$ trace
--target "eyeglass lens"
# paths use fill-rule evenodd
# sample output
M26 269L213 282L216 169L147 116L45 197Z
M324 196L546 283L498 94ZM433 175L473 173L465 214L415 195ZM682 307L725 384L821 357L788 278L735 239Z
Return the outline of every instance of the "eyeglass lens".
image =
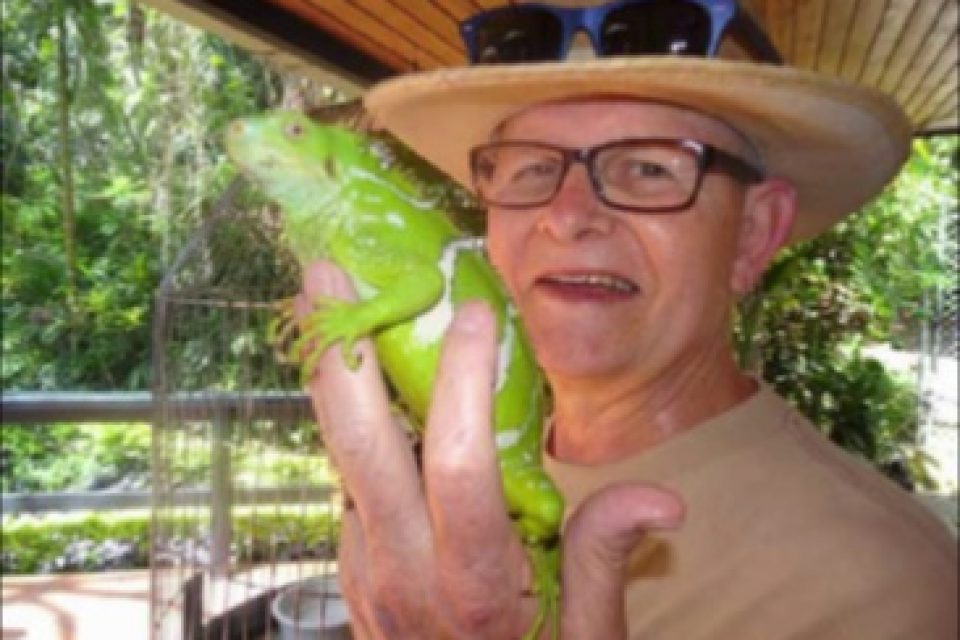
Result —
M697 152L674 140L647 140L643 141L625 141L596 148L581 155L599 197L608 204L629 209L650 210L670 210L686 205L695 191L700 178L700 157ZM578 152L538 144L506 143L480 147L474 153L473 163L477 192L486 203L506 207L529 207L542 205L550 201L558 191L572 162L579 161Z

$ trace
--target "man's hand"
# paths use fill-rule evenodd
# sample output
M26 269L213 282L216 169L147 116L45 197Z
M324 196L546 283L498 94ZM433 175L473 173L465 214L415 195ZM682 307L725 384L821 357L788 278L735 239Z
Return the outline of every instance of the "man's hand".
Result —
M419 474L408 440L395 422L370 340L358 343L362 364L354 371L345 366L340 348L331 348L320 359L309 389L325 443L354 505L343 514L340 543L340 579L356 637L385 639L484 638L499 640L518 638L529 628L537 609L536 597L528 596L531 578L523 547L510 525L502 493L491 419L497 353L494 317L485 304L472 302L460 306L446 337L424 441L423 478ZM624 569L629 552L646 530L677 526L683 515L679 499L663 490L633 486L615 486L596 493L572 515L564 535L562 635L566 638L625 638L623 607ZM310 311L310 301L320 297L356 298L346 275L330 263L317 263L306 268L303 293L296 304L301 317Z

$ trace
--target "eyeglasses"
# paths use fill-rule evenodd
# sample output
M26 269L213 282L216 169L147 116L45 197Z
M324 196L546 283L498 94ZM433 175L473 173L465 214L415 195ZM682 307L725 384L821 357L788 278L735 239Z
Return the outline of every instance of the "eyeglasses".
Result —
M747 13L741 10L736 0L615 0L604 5L582 8L571 8L537 4L512 5L481 12L462 22L460 28L471 64L557 61L566 58L576 32L586 31L597 56L648 55L688 55L706 57L716 57L721 38L729 33L759 61L781 64L782 59L767 37Z
M522 209L546 205L556 196L572 163L584 163L597 198L607 206L636 213L668 213L688 208L696 198L705 172L709 170L722 171L747 184L763 180L762 172L740 158L695 140L667 138L633 138L614 141L587 149L573 149L532 141L502 141L474 147L469 154L476 193L484 204L504 208Z

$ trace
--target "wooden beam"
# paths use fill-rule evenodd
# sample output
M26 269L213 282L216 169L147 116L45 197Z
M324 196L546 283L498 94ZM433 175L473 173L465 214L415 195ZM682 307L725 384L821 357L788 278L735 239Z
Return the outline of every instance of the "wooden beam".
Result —
M377 46L355 28L332 15L326 13L309 3L298 0L270 0L286 11L295 15L306 24L312 25L326 31L342 42L368 56L374 56L384 64L398 73L409 69L411 65L409 60L388 48Z
M930 32L925 36L923 44L912 60L910 66L893 87L892 91L898 96L902 96L905 102L910 98L940 59L945 55L956 55L956 38L958 19L958 8L955 0L947 0L935 19L934 25Z
M766 31L785 61L790 64L794 64L795 56L795 46L794 27L796 20L796 0L766 0L765 23L767 27Z
M887 0L861 0L857 7L857 16L849 35L840 69L840 76L852 81L859 81L871 48L878 34L886 8Z
M916 110L929 99L930 94L939 90L956 91L956 69L958 62L958 38L955 32L953 36L949 41L944 43L932 65L927 68L922 77L908 94L902 89L898 95L903 98L908 111Z
M937 133L957 135L960 134L960 126L957 115L960 110L960 99L956 93L953 93L937 112L928 119L923 129L920 133L927 134L933 134Z
M461 21L483 10L477 3L472 0L429 0L430 4L435 6L442 10L449 12L456 21Z
M883 16L881 24L868 54L866 63L860 77L861 82L873 86L879 85L881 77L890 64L892 55L902 40L907 29L908 24L915 11L917 4L914 0L890 0Z
M263 0L249 0L234 3L227 0L143 0L144 4L157 9L185 23L222 37L260 57L278 70L295 72L335 88L349 98L357 96L372 82L392 75L394 70L360 51L350 49L342 42L312 25L304 23L295 16Z
M819 71L832 75L839 75L840 68L856 11L858 0L832 0L829 9L826 13L824 27L821 33L821 41L815 67Z
M945 3L955 0L943 0L939 2L932 0L924 0L914 3L914 9L911 13L904 27L903 33L896 47L893 51L877 85L884 91L894 92L908 69L914 66L923 47L927 46L936 24L938 18L943 11Z
M442 42L444 46L452 49L454 59L462 61L464 58L462 41L458 28L459 17L448 10L432 2L423 1L413 5L407 0L390 0L391 4L396 7L396 11L405 13L415 21L420 23ZM361 0L366 3L372 0Z
M957 90L955 82L960 72L960 66L954 57L953 64L944 66L942 75L931 86L931 90L916 98L907 105L908 110L914 113L919 126L926 127L933 115L940 112L944 104L956 95Z
M355 48L382 57L401 61L398 71L407 71L433 68L444 63L443 59L437 56L418 41L419 33L403 33L366 9L346 0L272 0L290 11L295 12L306 20L322 27L336 32L338 36Z
M412 11L408 0L405 8L388 0L355 0L351 2L382 23L388 24L399 35L413 38L418 46L428 51L442 64L449 65L463 63L463 51L458 45L459 38L452 22L447 15L441 15L439 20L434 12L429 11L432 5L418 2Z
M475 4L479 6L481 10L486 9L496 8L513 2L506 0L473 0Z
M822 41L827 9L825 5L825 0L800 0L796 6L795 43L795 49L793 59L794 64L809 69L815 69Z

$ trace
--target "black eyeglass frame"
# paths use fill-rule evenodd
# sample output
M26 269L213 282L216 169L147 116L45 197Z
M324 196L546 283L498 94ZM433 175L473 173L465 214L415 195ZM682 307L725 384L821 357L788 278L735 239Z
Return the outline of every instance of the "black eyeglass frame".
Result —
M561 40L557 45L553 60L557 62L566 58L575 35L579 31L586 32L596 55L603 56L600 29L607 15L624 7L634 5L650 4L657 0L613 0L602 5L578 8L535 3L498 7L476 13L460 23L459 30L471 64L510 64L532 62L536 60L496 61L488 63L480 60L477 31L487 22L505 15L535 12L548 15L557 22L561 30ZM710 39L703 54L690 54L709 58L717 56L723 37L733 37L759 61L774 64L783 64L783 58L764 32L748 13L741 8L737 0L681 0L687 3L696 6L710 18ZM653 52L629 55L658 55ZM665 56L670 52L658 52Z
M748 185L762 182L765 178L764 172L741 158L711 145L693 139L654 137L615 139L589 148L570 148L537 141L508 140L492 142L474 147L468 152L475 193L484 205L507 209L529 209L547 205L554 199L564 184L571 165L579 163L584 165L595 195L603 204L614 209L643 214L669 214L689 208L698 197L705 174L712 170L721 171ZM663 206L649 206L627 205L610 200L604 192L603 186L595 171L595 159L601 153L613 147L644 144L674 147L693 154L696 159L697 175L690 193L686 200L675 205ZM477 178L483 153L489 150L506 147L538 148L558 152L562 160L561 170L552 193L539 200L520 204L496 201L484 195Z

